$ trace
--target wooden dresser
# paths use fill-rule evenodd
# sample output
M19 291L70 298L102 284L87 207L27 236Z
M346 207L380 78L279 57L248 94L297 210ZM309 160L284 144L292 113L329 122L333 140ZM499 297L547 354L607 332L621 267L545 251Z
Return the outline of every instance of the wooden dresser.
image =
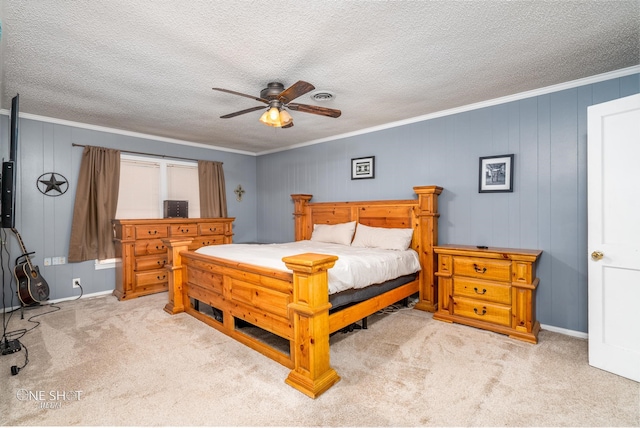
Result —
M535 315L535 293L539 281L536 277L536 263L542 251L536 250L494 248L480 249L474 246L444 245L434 247L434 251L437 255L438 308L434 315L434 319L450 322L454 322L509 335L511 337L537 344L537 337L540 327Z
M168 290L168 275L164 267L167 259L167 249L162 241L163 238L181 237L194 238L189 250L194 250L207 245L215 245L232 243L232 223L235 218L171 218L167 219L147 219L113 220L113 224L115 235L116 257L120 260L116 261L116 286L113 293L119 300L123 300Z

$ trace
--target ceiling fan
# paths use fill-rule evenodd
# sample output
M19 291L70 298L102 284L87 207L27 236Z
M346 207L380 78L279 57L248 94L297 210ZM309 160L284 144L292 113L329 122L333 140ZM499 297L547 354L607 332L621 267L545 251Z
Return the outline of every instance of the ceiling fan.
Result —
M273 127L277 127L288 128L293 126L293 120L291 116L285 109L336 118L341 115L342 111L323 107L290 102L295 99L315 89L313 85L307 82L299 81L294 84L285 90L284 85L278 82L272 82L268 84L266 88L261 91L259 97L253 96L222 88L211 88L214 90L228 93L253 99L268 105L267 109L260 118L260 122ZM259 110L264 109L264 106L258 106L221 116L221 118L226 119Z

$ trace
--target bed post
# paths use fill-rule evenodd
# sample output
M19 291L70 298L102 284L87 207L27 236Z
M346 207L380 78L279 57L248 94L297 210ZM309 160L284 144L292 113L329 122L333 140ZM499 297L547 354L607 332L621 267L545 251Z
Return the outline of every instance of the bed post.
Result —
M306 233L308 226L307 222L309 221L306 216L306 205L312 197L312 195L306 194L292 194L291 197L294 202L294 240L298 241L306 239L310 239L310 236L306 236Z
M437 245L438 235L438 195L442 193L443 188L436 186L419 186L413 188L418 197L418 211L416 215L419 225L420 232L419 253L422 270L420 277L420 282L419 301L415 306L416 309L435 312L437 308L437 288L435 283L436 259L433 246Z
M314 399L340 380L336 371L330 366L329 347L329 310L331 306L328 300L328 277L327 270L334 266L337 257L328 255L307 253L283 258L285 265L293 271L293 300L287 307L293 311L293 363L294 367L285 381L289 385Z
M188 246L192 243L192 239L172 239L163 239L163 243L168 247L168 259L165 267L169 276L168 283L168 302L163 309L170 314L174 314L185 311L185 298L183 294L183 290L184 268L181 259L180 252L188 250Z

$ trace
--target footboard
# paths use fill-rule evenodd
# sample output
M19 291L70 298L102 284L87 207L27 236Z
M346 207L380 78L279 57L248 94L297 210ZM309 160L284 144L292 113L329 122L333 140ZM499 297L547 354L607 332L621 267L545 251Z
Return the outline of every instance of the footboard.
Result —
M164 243L169 248L167 268L169 272L169 300L164 309L171 314L186 312L239 341L292 369L285 382L311 397L316 397L336 383L340 378L330 366L329 349L329 311L327 270L333 266L338 257L316 254L304 254L288 257L283 260L292 273L267 269L203 255L188 251L189 240L165 239ZM287 355L237 329L237 320L245 321L289 341L290 349ZM202 302L221 311L221 320L203 314L194 306L194 302Z

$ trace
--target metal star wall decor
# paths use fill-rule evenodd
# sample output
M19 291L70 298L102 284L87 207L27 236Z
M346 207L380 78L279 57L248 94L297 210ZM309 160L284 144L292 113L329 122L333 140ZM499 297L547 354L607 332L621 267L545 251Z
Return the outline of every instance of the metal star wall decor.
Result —
M52 172L48 172L43 174L38 178L37 183L38 190L45 195L54 197L59 196L63 194L67 191L69 186L68 182L66 178L60 174ZM48 180L45 176L49 176ZM51 191L54 194L50 194Z

